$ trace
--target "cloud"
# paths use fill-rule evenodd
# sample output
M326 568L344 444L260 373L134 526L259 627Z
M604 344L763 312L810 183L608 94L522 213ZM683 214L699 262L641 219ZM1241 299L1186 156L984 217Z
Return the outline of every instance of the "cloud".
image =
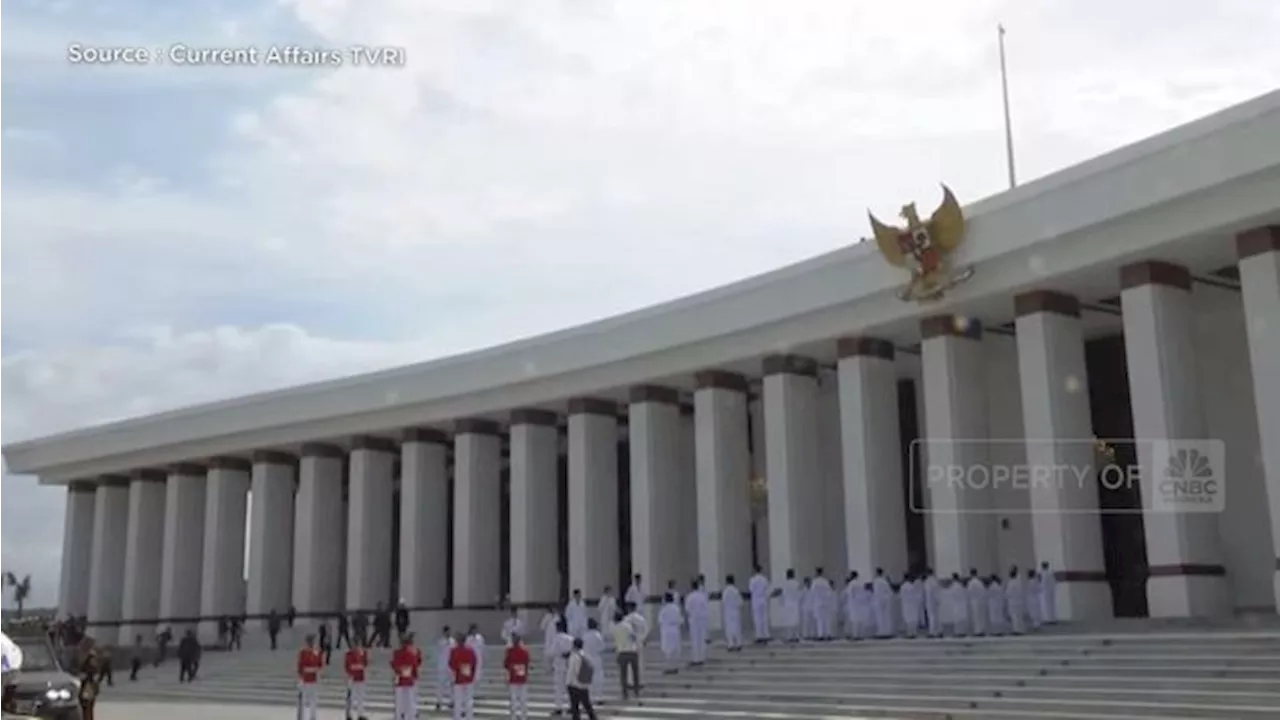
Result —
M37 3L6 3L4 159L4 441L219 397L470 349L602 317L724 283L849 243L862 234L865 208L889 215L905 198L931 203L941 178L968 201L1003 189L1004 167L995 24L1006 23L1020 177L1032 178L1274 88L1280 59L1265 42L1280 29L1280 11L1266 3L1232 0L1215 3L1095 0L857 3L842 0L770 1L366 0L238 0L189 17L126 3L49 11ZM67 43L125 41L148 45L295 43L318 47L399 45L408 51L406 67L344 70L223 68L88 72L63 62ZM5 479L3 564L56 564L62 519L58 492Z

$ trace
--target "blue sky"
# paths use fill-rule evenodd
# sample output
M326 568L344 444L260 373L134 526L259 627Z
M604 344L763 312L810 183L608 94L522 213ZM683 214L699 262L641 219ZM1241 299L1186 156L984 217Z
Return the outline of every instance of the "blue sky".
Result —
M932 202L943 179L966 201L1000 191L1004 181L995 24L1007 24L1020 176L1039 176L1275 88L1280 58L1267 43L1280 32L1280 9L1266 0L1104 2L1085 0L866 3L763 0L419 0L299 0L178 3L14 0L3 5L3 312L3 442L182 405L443 355L570 325L711 287L847 244L862 234L866 208L888 216L906 199ZM91 68L66 63L67 45L163 47L178 42L207 47L298 45L341 49L353 44L404 46L408 63L401 69ZM27 478L4 477L1 499L4 569L35 573L37 601L54 599L61 537L62 495Z

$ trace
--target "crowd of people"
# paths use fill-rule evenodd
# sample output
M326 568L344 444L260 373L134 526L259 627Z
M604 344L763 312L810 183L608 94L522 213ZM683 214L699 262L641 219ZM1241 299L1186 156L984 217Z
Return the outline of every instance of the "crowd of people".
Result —
M1056 622L1055 577L1046 562L1039 570L1011 568L1006 579L971 570L968 577L937 578L931 569L906 573L896 582L878 568L869 582L851 570L842 587L836 588L819 567L811 577L799 578L788 569L782 582L774 584L757 567L744 593L730 574L719 594L722 631L727 652L741 652L744 642L744 612L749 609L755 644L771 643L775 626L785 643L901 637L958 637L1025 633ZM672 579L656 604L638 574L620 602L608 586L592 605L575 589L566 605L547 609L540 621L543 668L553 687L554 716L594 717L605 691L606 651L613 649L623 701L641 695L642 652L652 627L651 614L655 605L659 644L664 660L662 673L675 674L685 668L684 649L688 651L687 667L696 668L706 662L713 600L702 576L692 581L683 596ZM474 624L466 632L454 633L446 626L432 648L435 709L450 708L456 720L472 717L476 686L485 675L486 640ZM512 720L527 720L531 662L521 610L512 609L502 628L505 678ZM400 645L392 654L396 720L413 720L417 715L419 681L425 659L408 627L407 611L400 627ZM361 631L349 636L338 630L347 643L343 666L348 684L348 719L364 720L369 645ZM333 650L315 635L309 635L298 657L299 707L303 720L313 720L316 708L315 686ZM371 642L386 644L386 636L376 631Z

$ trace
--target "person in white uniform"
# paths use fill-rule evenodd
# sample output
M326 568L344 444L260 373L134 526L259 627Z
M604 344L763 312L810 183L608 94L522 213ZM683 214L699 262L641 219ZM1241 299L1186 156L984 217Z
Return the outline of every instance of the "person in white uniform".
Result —
M548 672L552 672L553 668L552 659L554 655L554 649L555 639L559 631L558 628L562 618L561 614L553 607L549 607L542 619L540 625L543 635L543 656Z
M901 608L904 635L908 638L915 638L920 624L922 600L922 589L913 579L911 573L904 573L903 581L899 589L899 597Z
M857 585L857 571L850 571L845 583L839 592L837 601L838 605L837 613L844 639L854 639L856 634L853 622L852 603L853 593Z
M855 639L859 640L874 636L875 625L874 596L873 583L867 582L856 588L853 593L853 619L855 630Z
M998 575L992 574L988 580L987 595L988 634L998 636L1003 635L1008 632L1008 627L1005 608L1006 599L1005 592Z
M632 583L627 589L624 595L624 601L635 611L645 615L647 622L652 625L652 615L649 607L646 602L646 593L641 574L634 574Z
M1020 573L1015 565L1010 572L1008 581L1004 587L1008 614L1011 625L1011 632L1015 635L1021 635L1025 633L1026 627L1026 596Z
M685 612L689 625L690 647L690 664L695 667L704 664L706 659L710 614L710 604L709 599L701 584L696 583L686 597L684 602Z
M978 636L985 636L988 615L987 608L986 586L978 575L977 569L971 568L970 577L966 586L966 592L968 601L973 635Z
M580 638L586 632L588 616L587 608L580 589L573 589L571 600L567 603L564 613L568 626L568 632L576 638Z
M800 595L800 604L801 638L805 640L812 640L814 637L814 615L812 611L812 581L810 577L806 577L802 580Z
M659 613L658 619L660 634L660 644L664 657L665 663L664 674L676 674L680 660L681 638L681 629L684 619L673 593L669 592L664 597L664 601Z
M618 609L618 605L611 586L605 585L596 607L600 632L607 641L612 638L612 629Z
M801 620L802 586L796 577L794 569L787 569L781 588L781 598L779 618L779 623L782 629L787 643L799 643L801 638Z
M573 651L575 638L568 631L567 620L561 619L557 625L557 632L552 644L553 686L553 703L555 715L562 715L568 707L568 692L567 663L569 655Z
M444 626L440 637L434 647L436 676L435 681L435 710L440 711L445 704L452 705L453 681L452 673L449 667L449 656L456 642L449 626Z
M524 625L519 616L519 610L512 608L509 616L504 622L501 632L501 636L506 647L510 647L515 636L524 636Z
M589 619L588 628L583 637L583 651L592 663L594 670L591 686L591 694L594 702L600 702L604 686L605 669L602 660L605 648L605 639L601 632L599 625L594 619Z
M771 586L768 578L764 575L761 567L756 566L754 575L749 579L748 590L750 597L754 637L756 644L764 644L769 642L771 638L769 612L770 604Z
M943 630L943 624L941 616L941 588L932 568L926 568L923 582L924 602L924 608L928 633L929 637L941 637Z
M1056 611L1056 575L1050 568L1049 563L1046 561L1041 563L1040 580L1041 602L1041 620L1043 624L1056 624L1057 620Z
M832 610L835 604L835 593L829 581L823 574L823 570L820 566L815 572L815 576L811 590L813 596L811 600L811 610L814 614L815 636L820 641L829 641L833 639L831 626Z
M953 573L945 592L945 601L948 607L948 613L952 631L956 637L966 637L969 633L969 609L967 589L965 583L958 573Z
M483 672L485 664L484 658L484 654L486 643L476 624L472 624L469 628L466 639L466 645L474 651L476 656L476 665L473 677L473 684L478 686L481 682L483 678Z
M1042 624L1041 609L1041 584L1039 576L1034 569L1028 569L1024 590L1026 594L1025 604L1027 615L1029 619L1029 627L1033 630L1038 630Z
M872 582L872 587L876 628L876 636L880 638L888 638L894 634L894 622L893 618L894 606L894 590L882 568L877 568L875 577Z
M730 652L740 652L743 644L742 615L743 598L740 592L736 587L734 574L726 575L724 588L721 593L722 628L724 635L726 648Z

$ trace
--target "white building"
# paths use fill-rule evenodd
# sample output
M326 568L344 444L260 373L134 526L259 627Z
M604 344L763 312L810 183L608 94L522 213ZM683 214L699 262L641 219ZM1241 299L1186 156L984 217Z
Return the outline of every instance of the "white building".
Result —
M772 573L885 569L893 576L927 563L942 573L999 573L1048 561L1057 574L1060 614L1077 618L1113 615L1200 616L1276 607L1280 584L1280 91L966 207L968 232L953 261L976 272L937 303L904 302L895 292L909 279L869 241L723 288L592 324L458 357L155 415L6 446L8 468L68 488L60 608L122 632L231 613L328 612L404 600L418 610L493 608L506 591L514 603L555 603L572 587L591 598L641 572L648 592L705 572L713 591L730 572L744 585L755 561ZM959 462L966 466L1091 464L1093 437L1113 438L1118 463L1138 463L1153 478L1158 461L1125 439L1211 438L1225 443L1221 512L1171 512L1153 507L1154 479L1116 489L1089 482L982 489L928 481L930 469ZM924 464L904 461L915 438L999 439L993 444L928 444ZM243 585L246 524L250 530L247 595Z

